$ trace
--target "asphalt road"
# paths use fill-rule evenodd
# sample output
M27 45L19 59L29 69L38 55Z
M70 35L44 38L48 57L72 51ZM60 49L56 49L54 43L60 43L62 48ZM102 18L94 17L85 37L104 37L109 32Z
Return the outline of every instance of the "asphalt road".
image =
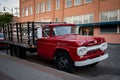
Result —
M100 62L95 66L91 66L81 67L77 68L75 73L73 74L77 75L88 78L88 79L95 80L120 80L120 45L109 45L107 51L105 52L109 53L109 58L101 62ZM54 63L50 61L44 59L40 59L42 58L38 57L36 53L33 55L34 54L29 54L29 52L26 60L40 64L45 65L43 66L48 66L52 68L55 68ZM1 50L0 53L5 54L5 50Z

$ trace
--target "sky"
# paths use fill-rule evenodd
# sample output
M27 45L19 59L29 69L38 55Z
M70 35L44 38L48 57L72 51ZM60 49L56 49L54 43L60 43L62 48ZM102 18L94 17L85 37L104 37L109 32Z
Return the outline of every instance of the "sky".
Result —
M8 7L6 8L5 9L4 13L5 11L8 12L12 13L12 9L13 7L13 12L15 16L16 11L15 7L17 7L18 12L19 10L18 11L19 5L19 0L0 0L0 12L3 12L3 7Z

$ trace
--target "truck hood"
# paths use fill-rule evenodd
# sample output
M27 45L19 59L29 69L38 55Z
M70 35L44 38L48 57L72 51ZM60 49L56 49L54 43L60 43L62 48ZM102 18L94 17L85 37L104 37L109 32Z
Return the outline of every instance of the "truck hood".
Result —
M87 36L83 36L75 34L67 34L69 35L60 36L56 37L58 41L59 39L61 43L61 41L67 44L73 45L74 43L74 45L77 44L79 46L90 46L100 44L104 42L105 42L104 38L99 37Z

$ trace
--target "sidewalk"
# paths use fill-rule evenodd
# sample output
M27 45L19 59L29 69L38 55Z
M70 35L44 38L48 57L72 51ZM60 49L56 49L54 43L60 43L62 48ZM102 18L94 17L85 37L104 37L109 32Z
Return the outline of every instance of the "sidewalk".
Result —
M6 55L0 54L0 80L90 80L79 76L73 75L75 74L70 74L65 72L59 71L55 69L50 68L45 66L42 66L42 65L30 62L29 62L25 60L14 57L13 57Z

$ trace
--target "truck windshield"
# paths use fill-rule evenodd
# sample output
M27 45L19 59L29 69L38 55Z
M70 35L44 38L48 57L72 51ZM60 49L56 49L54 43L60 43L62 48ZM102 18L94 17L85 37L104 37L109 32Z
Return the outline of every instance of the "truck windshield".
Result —
M78 34L78 32L77 27L73 26L58 26L53 28L55 36L60 36L68 34Z

